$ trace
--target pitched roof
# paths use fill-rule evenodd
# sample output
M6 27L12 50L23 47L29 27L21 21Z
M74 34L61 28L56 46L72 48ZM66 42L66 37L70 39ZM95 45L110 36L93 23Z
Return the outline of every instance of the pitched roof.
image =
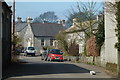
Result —
M47 23L31 23L31 25L34 36L40 36L38 37L43 36L54 36L61 30L65 30L65 26L64 28L61 24Z
M85 21L83 22L82 22L82 26L78 26L81 25L81 23L76 23L76 25L73 25L64 31L66 31L68 33L80 32L86 30L90 28L89 24L90 26L90 22L89 21ZM98 24L96 20L93 20L92 27L93 30L96 30L98 26L97 27Z
M16 23L15 26L15 32L18 32L24 29L28 24L29 23L25 23L23 22L21 23Z

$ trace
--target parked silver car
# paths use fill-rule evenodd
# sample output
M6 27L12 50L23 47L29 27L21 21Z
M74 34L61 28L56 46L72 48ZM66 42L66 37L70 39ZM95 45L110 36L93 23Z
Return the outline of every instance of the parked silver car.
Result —
M35 48L33 47L26 47L24 52L26 56L29 55L35 56L36 52Z

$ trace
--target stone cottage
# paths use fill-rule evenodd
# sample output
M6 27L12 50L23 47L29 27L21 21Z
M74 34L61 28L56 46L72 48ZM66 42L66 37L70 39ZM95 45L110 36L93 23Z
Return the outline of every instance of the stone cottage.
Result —
M84 30L88 30L89 29L88 24L90 23L88 21L82 22L83 23L77 22L77 18L75 18L73 19L73 25L71 27L65 30L66 33L67 33L67 36L66 37L68 39L68 42L75 40L76 44L78 44L79 45L79 54L82 54L84 52L84 46L85 46L85 36L87 35L85 33ZM93 25L93 31L95 33L97 28L97 24L95 24ZM79 26L80 24L82 24L82 26ZM93 21L94 23L96 20ZM79 26L79 27L78 26Z
M66 28L62 25L64 24L50 23L32 23L32 18L30 17L27 18L26 22L22 22L21 18L19 17L18 16L17 21L15 27L16 27L15 31L16 35L18 35L22 40L21 45L24 47L30 46L34 46L39 54L42 50L44 46L45 47L56 47L56 43L57 45L55 38L55 34L56 36L58 32L65 29Z
M75 41L79 46L79 54L80 54L84 52L84 46L85 40L84 42L85 35L83 31L79 31L79 28L77 27L75 23L76 23L76 19L73 19L73 25L69 28L64 31L67 33L66 39L67 37L67 39L70 44L72 40L73 42L75 39Z

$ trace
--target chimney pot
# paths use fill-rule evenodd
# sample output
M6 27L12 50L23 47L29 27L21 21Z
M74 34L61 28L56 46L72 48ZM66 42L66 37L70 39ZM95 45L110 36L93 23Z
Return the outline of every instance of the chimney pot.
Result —
M22 22L21 17L18 16L17 18L17 22Z
M32 23L32 19L33 20L29 15L26 19L27 23Z
M73 20L73 26L75 26L75 25L78 21L77 17L76 19L75 17Z

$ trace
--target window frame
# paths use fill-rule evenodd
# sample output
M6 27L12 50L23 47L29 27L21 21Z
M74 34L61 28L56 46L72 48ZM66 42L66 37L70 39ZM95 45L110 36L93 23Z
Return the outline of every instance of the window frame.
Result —
M44 39L41 39L41 46L44 46L45 44L45 43Z

